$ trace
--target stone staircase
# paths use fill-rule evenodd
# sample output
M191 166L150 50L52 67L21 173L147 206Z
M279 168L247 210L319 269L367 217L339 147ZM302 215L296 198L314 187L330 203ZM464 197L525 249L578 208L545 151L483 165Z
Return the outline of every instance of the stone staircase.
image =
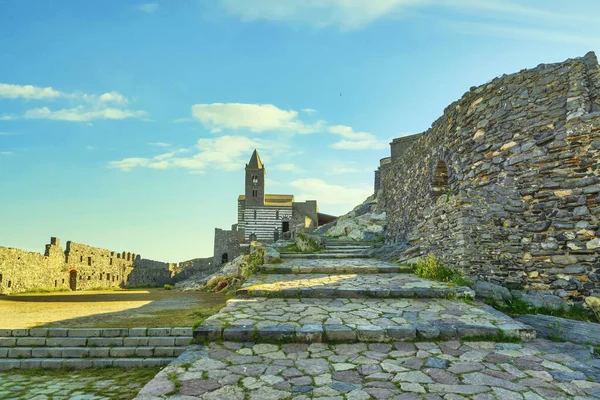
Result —
M524 340L535 339L536 333L534 329L488 306L473 301L474 293L471 289L422 279L411 273L411 269L369 257L370 246L346 240L328 239L324 250L313 254L281 253L282 263L262 266L260 273L251 277L219 313L207 319L194 332L194 337L200 341L217 341L266 343L270 342L333 343L451 340L451 339L516 336Z
M192 339L192 329L188 327L174 328L42 328L20 329L0 329L0 371L11 369L48 368L63 368L122 367L160 366L168 364L185 351Z

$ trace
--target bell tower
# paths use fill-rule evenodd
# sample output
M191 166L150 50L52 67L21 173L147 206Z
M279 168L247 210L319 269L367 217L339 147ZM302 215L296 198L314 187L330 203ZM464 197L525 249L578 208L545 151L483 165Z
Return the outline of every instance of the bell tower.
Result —
M245 171L245 202L246 206L264 206L265 194L265 185L266 171L256 149L255 149L248 164L246 164Z

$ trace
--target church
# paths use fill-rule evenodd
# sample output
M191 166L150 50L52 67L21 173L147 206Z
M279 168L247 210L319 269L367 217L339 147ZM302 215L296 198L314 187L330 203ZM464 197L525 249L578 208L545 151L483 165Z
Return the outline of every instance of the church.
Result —
M214 260L216 264L224 263L241 254L251 241L270 243L283 239L294 239L297 232L312 232L319 226L334 221L335 217L319 213L316 199L303 202L294 202L294 195L288 194L266 194L266 169L255 149L245 167L245 193L238 196L238 222L229 230L215 229Z

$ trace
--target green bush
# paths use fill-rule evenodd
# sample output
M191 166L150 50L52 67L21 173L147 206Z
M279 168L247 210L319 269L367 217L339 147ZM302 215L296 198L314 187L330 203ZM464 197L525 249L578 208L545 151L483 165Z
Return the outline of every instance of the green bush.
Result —
M458 286L472 286L472 282L458 271L449 268L442 265L435 255L429 254L428 256L419 260L414 267L414 273L420 277L425 279L429 279L442 282L452 283Z
M174 286L169 284L165 284L164 287L165 290L170 290L174 289Z

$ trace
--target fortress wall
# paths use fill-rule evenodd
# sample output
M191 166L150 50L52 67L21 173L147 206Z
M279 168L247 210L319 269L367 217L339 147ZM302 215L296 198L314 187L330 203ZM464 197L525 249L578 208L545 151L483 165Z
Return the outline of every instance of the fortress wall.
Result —
M395 152L396 158L381 167L381 180L388 218L388 241L410 241L414 254L434 253L476 278L530 289L547 290L564 298L577 298L600 290L600 72L595 55L590 53L583 57L499 77L484 85L475 87L445 109L443 116L405 148Z
M212 265L222 265L223 257L226 254L227 261L231 261L242 253L240 245L244 240L244 232L237 230L223 230L215 227L214 252Z
M196 274L204 270L210 269L214 264L214 257L210 257L206 258L197 258L181 262L176 265L172 271L172 280L171 278L173 284L187 279Z

